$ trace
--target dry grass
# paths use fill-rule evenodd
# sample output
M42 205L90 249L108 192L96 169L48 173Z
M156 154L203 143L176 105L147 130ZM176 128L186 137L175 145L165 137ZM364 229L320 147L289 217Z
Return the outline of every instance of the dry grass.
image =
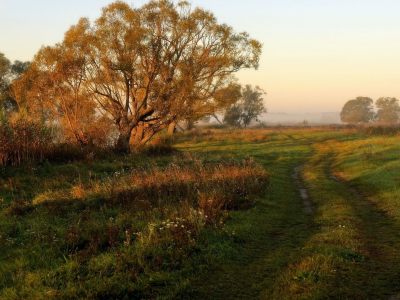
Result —
M0 165L18 165L22 163L32 163L43 159L52 141L52 137L50 129L45 125L43 123L32 120L30 120L22 115L16 118L6 119L5 116L0 116Z

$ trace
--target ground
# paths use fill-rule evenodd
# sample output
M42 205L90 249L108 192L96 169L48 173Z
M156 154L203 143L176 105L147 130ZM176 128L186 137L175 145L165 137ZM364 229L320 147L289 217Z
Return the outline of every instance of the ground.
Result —
M2 245L0 299L59 299L280 299L398 299L400 292L400 264L399 260L400 234L400 162L398 137L391 132L369 132L351 129L325 127L306 129L224 131L220 130L196 131L177 135L174 152L156 156L139 155L129 158L55 165L48 163L29 168L2 169L1 177L0 198L4 199L0 216ZM186 232L171 230L167 235L159 228L166 228L165 221L186 226L197 235L189 238ZM166 196L144 190L133 200L130 184L168 191ZM200 211L207 211L213 221L200 219ZM158 197L162 203L147 200ZM220 201L228 201L218 209ZM236 186L241 188L229 195ZM53 242L53 234L59 242Z

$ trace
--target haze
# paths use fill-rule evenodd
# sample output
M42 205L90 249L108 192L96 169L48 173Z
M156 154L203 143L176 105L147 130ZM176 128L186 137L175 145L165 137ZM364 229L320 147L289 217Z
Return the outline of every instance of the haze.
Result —
M383 96L400 97L399 89L400 57L400 1L334 0L323 1L299 0L250 1L245 2L237 0L192 0L191 4L209 9L215 14L219 21L230 25L238 31L246 31L254 38L262 42L264 46L259 70L242 71L236 75L243 84L259 85L267 92L266 103L269 112L303 113L332 112L339 112L345 102L358 96L367 96L376 99ZM67 1L57 0L0 0L0 25L3 29L0 34L0 50L11 60L31 60L42 45L53 45L62 40L65 32L82 17L89 17L92 21L100 15L101 8L113 1L102 0ZM148 1L127 1L135 6L140 6Z

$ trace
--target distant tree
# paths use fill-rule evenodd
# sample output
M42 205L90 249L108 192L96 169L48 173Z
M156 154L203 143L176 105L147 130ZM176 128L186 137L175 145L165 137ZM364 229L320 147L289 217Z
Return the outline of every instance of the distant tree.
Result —
M385 97L381 97L383 98L379 98L376 102L377 112L375 116L375 121L381 123L398 123L400 120L400 111L399 100L395 98Z
M241 95L238 99L230 108L226 110L224 117L224 123L233 126L240 128L246 128L251 122L255 121L259 121L258 116L267 111L264 105L263 99L261 96L265 94L263 90L257 86L254 89L251 85L247 85L241 89Z
M340 114L342 123L343 122L354 124L363 123L368 123L372 122L374 117L373 106L373 100L367 97L357 97L356 99L350 100L346 102Z
M185 130L189 130L193 129L195 122L205 117L214 117L221 124L217 116L218 113L222 113L229 107L235 103L240 99L241 95L241 86L233 81L227 86L216 91L213 96L212 101L206 101L204 102L198 101L196 106L192 106L191 117L184 120L184 124Z

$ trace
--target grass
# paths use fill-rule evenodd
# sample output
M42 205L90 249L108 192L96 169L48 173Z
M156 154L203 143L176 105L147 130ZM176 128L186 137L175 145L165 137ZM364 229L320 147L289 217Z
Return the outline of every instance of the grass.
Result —
M0 299L386 299L400 293L399 277L400 267L398 250L400 246L400 173L399 144L396 130L321 127L234 131L213 129L183 133L176 137L175 152L154 151L123 158L112 157L78 162L12 167L0 169L0 242L3 250L0 255ZM305 211L298 184L308 192L312 213ZM294 168L301 165L298 183L293 178Z
M156 165L157 159L147 158L147 164L128 166L130 158L125 158L121 169L117 172L112 168L104 170L107 162L97 163L91 166L76 164L70 173L68 165L48 166L49 170L34 177L38 184L41 177L49 179L45 187L29 190L30 198L20 197L13 190L23 191L26 179L19 169L6 170L17 174L16 178L8 177L6 194L10 190L12 199L9 204L3 203L0 221L0 240L3 247L0 266L1 275L0 282L1 296L5 299L40 299L51 298L74 299L108 299L168 297L180 296L187 288L189 282L180 280L198 264L211 262L220 256L220 248L224 253L234 246L234 235L223 227L230 211L247 209L254 205L256 198L265 194L268 182L268 174L250 159L242 160L228 159L213 163L200 156L188 154L177 154L163 159L172 161L162 166ZM64 171L57 181L50 179L57 171L52 168Z
M267 132L254 132L253 136L245 137L244 132L233 137L236 143L234 151L228 139L214 138L222 141L219 145L202 143L193 147L198 152L204 144L205 151L218 148L222 152L252 153L256 161L263 162L266 169L270 169L272 185L268 200L279 202L279 212L272 204L266 211L259 211L263 224L253 224L252 228L260 230L258 237L246 240L246 258L241 254L224 263L220 273L208 281L203 281L204 291L199 298L218 299L247 299L251 298L274 299L386 299L399 293L398 277L400 270L397 251L399 244L398 226L395 222L399 215L397 208L399 204L396 185L399 173L397 166L399 142L396 137L366 134L364 130L339 130L309 129L272 132L264 136L265 143L258 144L257 136ZM314 212L307 216L301 206L302 201L297 192L293 195L293 168L304 163L300 176L313 204ZM265 230L271 223L287 238L281 243L282 235ZM251 250L252 246L262 250L260 256ZM365 154L365 144L373 147ZM232 223L240 227L240 217ZM229 293L222 290L229 285ZM214 295L210 287L216 286ZM247 217L245 222L251 222L251 217ZM245 262L254 258L255 262ZM262 154L258 155L259 146ZM253 290L252 294L245 293Z

